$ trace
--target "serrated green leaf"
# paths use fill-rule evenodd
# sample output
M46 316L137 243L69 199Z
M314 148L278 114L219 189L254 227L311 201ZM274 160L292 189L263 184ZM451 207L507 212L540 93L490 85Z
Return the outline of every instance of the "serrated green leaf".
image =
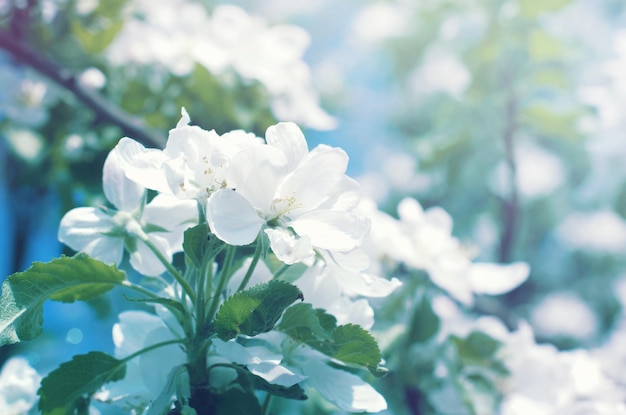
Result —
M382 357L376 341L370 333L358 325L350 324L337 327L333 334L333 341L336 346L336 350L332 357L345 363L354 364L374 369L378 366Z
M311 305L306 303L295 305L286 310L280 323L276 328L290 337L315 349L337 360L347 364L366 367L374 374L378 376L384 372L379 369L378 365L381 360L381 354L376 341L369 332L357 325L351 324L336 327L336 319L323 310L313 309Z
M295 286L285 282L273 280L267 283L263 283L237 293L227 299L220 308L215 319L215 331L220 338L225 341L233 338L239 334L254 336L271 330L279 319L286 308L298 299L303 299L301 291Z
M324 310L314 309L311 304L305 303L301 303L288 308L285 312L277 329L298 341L306 344L318 350L322 350L329 346L328 342L332 340L332 334L336 327L336 319L331 315L327 314Z
M78 399L92 394L106 383L123 379L126 373L126 366L124 362L102 352L91 352L84 355L75 355L71 361L62 364L42 380L41 385L37 393L40 397L39 408L44 415L55 414L61 409L70 414Z
M13 274L6 279L2 285L2 293L0 297L0 345L15 343L24 340L32 339L41 333L43 318L43 303L48 299L64 302L73 302L79 300L90 300L110 290L116 285L121 285L125 278L125 273L119 270L113 265L107 265L84 254L80 253L72 257L61 257L46 263L36 262L26 271Z

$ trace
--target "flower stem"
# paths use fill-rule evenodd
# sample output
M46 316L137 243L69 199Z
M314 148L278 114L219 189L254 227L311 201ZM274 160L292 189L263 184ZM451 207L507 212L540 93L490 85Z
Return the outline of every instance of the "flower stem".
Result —
M268 412L271 402L272 395L268 392L263 402L262 409L261 413L264 415L268 414Z
M259 239L261 239L257 238L256 248L254 254L254 256L250 265L242 281L237 290L238 291L242 290L246 287L259 260L263 252L263 245Z
M207 314L207 317L210 318L214 315L217 309L222 292L224 290L227 281L230 276L230 270L233 260L236 249L236 247L228 245L226 255L222 269L220 273L219 281L213 296L211 306Z
M148 238L142 239L142 240L148 247L157 257L170 273L182 287L186 294L189 296L194 304L196 300L196 296L193 289L182 275L163 255L158 249Z
M277 279L289 269L291 265L285 264L283 264L274 274L272 278L273 279Z
M139 285L133 283L127 280L125 280L120 284L123 286L130 289L138 292L142 294L147 296L152 299L160 298L157 294Z
M156 343L145 348L141 349L122 359L122 362L126 363L127 362L142 354L149 352L155 349L173 344L179 344L185 342L181 339L173 339L166 341Z

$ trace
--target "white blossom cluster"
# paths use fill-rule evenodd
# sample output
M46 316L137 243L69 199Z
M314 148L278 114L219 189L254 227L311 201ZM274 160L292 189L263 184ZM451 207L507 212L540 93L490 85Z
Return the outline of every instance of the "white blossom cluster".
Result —
M291 25L268 26L263 19L251 15L236 5L222 5L215 8L210 15L202 5L185 0L155 3L147 0L135 0L131 6L130 15L121 31L107 50L107 56L114 65L137 64L160 64L176 75L183 76L188 75L197 63L216 76L226 76L231 70L247 82L258 81L268 90L272 110L277 119L294 121L306 126L322 130L335 128L336 121L319 107L317 95L313 88L310 70L302 57L310 42L308 33L299 27Z

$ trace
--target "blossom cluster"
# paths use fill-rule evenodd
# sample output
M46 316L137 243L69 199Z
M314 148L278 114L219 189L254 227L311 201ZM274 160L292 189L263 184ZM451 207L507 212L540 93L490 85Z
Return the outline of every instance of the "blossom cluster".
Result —
M247 82L259 81L268 91L272 110L277 119L295 121L312 128L330 129L335 127L336 121L319 106L318 98L313 88L310 70L302 57L310 42L308 33L299 27L291 25L268 26L263 19L251 15L236 5L222 5L215 8L210 15L202 5L185 0L178 0L157 5L152 2L135 0L128 11L130 15L121 31L108 48L107 54L114 66L132 63L154 65L162 65L174 74L181 76L188 75L197 63L216 76L226 76L231 70Z
M121 264L127 251L130 265L142 276L152 277L162 285L161 297L188 304L192 299L178 280L169 282L163 275L173 270L176 254L183 251L183 232L198 225L207 227L209 236L230 247L267 246L271 253L265 261L245 256L222 289L214 294L221 303L244 288L271 281L286 268L302 267L291 279L310 305L331 315L338 324L357 325L367 330L376 329L376 312L382 301L394 294L412 274L397 270L424 270L435 292L432 302L433 311L442 322L435 339L438 343L479 330L502 344L497 355L509 371L500 391L504 396L499 407L502 414L514 415L528 411L549 415L587 409L624 413L620 389L602 364L611 353L610 345L592 354L586 351L560 352L553 345L536 345L531 328L523 324L513 333L494 317L471 318L463 309L471 309L476 296L504 294L524 283L530 273L527 263L499 264L473 261L474 251L452 235L453 219L440 207L425 209L412 197L399 201L397 218L379 210L373 201L359 197L359 184L347 175L348 155L341 149L321 144L310 150L302 132L294 123L279 123L268 128L264 138L239 130L221 134L192 125L184 108L179 122L170 132L164 149L147 148L131 138L122 138L106 159L103 169L103 191L111 206L74 208L62 218L58 236L67 246L108 264ZM388 408L385 398L362 377L344 369L341 362L277 329L253 336L240 335L227 340L211 337L206 360L211 390L220 391L238 380L237 366L242 368L276 387L313 389L344 412L381 412ZM145 349L137 359L128 360L125 379L106 384L94 396L97 400L136 410L167 411L175 397L190 397L189 376L185 369L189 357L181 346L190 330L173 309L157 303L153 313L137 310L123 311L112 330L116 359L124 360ZM33 406L35 388L8 380L9 389L19 388L24 397L18 405ZM12 373L28 371L30 379L41 379L26 363L19 360L4 369ZM435 407L451 399L452 387L434 391L430 399ZM549 387L533 388L537 377L550 378ZM400 322L403 330L412 330L411 321ZM388 333L383 329L377 333L383 343ZM215 268L228 266L217 262Z

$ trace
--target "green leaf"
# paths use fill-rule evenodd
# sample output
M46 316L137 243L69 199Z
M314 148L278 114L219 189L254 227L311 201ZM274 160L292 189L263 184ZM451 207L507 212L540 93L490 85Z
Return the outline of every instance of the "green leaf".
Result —
M64 413L70 413L80 399L92 394L106 383L123 379L126 373L126 366L124 362L102 352L91 352L84 355L75 355L71 361L62 364L42 380L41 385L37 393L40 397L39 408L44 415L60 413L59 409L64 409Z
M2 293L0 297L0 346L34 338L41 333L43 320L43 303L48 299L65 302L84 301L92 299L110 290L116 285L121 285L125 279L125 273L119 270L113 265L107 265L84 254L80 253L72 257L61 257L46 263L36 262L26 271L13 274L6 279L2 285Z
M455 336L451 336L451 341L456 347L459 359L462 365L466 367L471 366L481 367L492 370L493 372L504 375L508 372L502 361L496 357L496 353L501 346L501 342L485 333L481 331L472 331L466 338L462 338Z
M254 336L272 329L286 308L298 299L304 299L301 291L295 286L285 282L273 280L267 283L263 283L237 293L227 299L220 308L215 319L215 331L220 338L225 341L233 338L239 334Z
M225 244L218 238L209 233L208 225L204 224L200 224L187 229L184 233L183 249L188 257L198 269L202 266L204 258L213 258L224 248Z
M336 320L333 316L328 314L323 310L317 309L313 309L311 304L305 303L301 303L288 308L285 312L280 323L276 328L299 342L304 343L317 350L332 352L326 349L332 346L332 333L336 327Z
M351 324L336 327L336 319L332 316L319 309L313 309L310 304L298 304L287 309L277 329L298 341L306 344L330 357L350 365L362 366L368 368L373 374L378 375L382 373L378 366L382 357L376 341L369 332L357 325Z
M71 21L70 25L72 32L80 42L86 52L93 54L98 54L105 50L107 46L111 43L122 28L124 24L124 20L113 21L106 19L101 19L102 24L98 27L93 27L87 28L77 21Z
M354 364L367 367L375 370L380 362L382 357L376 341L368 331L357 325L352 324L348 324L337 327L333 334L333 341L336 346L336 350L331 357L346 363Z
M427 341L439 331L440 322L439 318L432 308L431 302L428 299L424 298L416 307L413 312L413 316L410 323L407 340L409 344Z

